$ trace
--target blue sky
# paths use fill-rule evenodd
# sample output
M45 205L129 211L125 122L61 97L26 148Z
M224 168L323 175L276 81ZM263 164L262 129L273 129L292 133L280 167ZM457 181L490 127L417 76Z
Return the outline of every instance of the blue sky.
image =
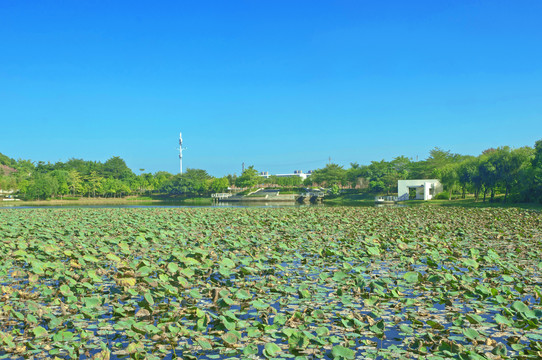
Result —
M528 1L208 1L27 1L5 0L0 3L0 151L10 157L54 162L77 158L104 161L113 156L121 156L133 170L178 172L177 143L179 130L184 134L184 167L201 168L216 176L240 172L242 162L273 173L320 168L330 160L348 167L351 161L364 164L401 155L424 160L434 146L457 153L477 155L486 148L508 145L514 147L531 146L542 137L542 1Z

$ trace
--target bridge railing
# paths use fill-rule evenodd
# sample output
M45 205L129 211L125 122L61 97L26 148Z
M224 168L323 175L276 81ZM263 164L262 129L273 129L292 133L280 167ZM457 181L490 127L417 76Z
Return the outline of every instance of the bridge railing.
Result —
M325 193L321 192L308 192L300 194L301 196L312 197L324 197L325 195Z
M212 196L210 197L220 199L231 197L234 194L228 193L215 193L210 195Z

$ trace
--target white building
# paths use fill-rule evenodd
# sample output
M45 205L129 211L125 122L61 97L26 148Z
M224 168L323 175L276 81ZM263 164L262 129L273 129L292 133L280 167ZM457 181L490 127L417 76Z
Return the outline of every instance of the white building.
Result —
M408 200L409 198L410 189L415 188L416 190L416 195L415 199L420 200L430 200L439 193L443 191L443 187L439 180L435 179L419 179L415 180L398 180L398 201Z
M271 176L282 177L299 177L303 179L301 180L304 180L309 176L311 175L312 171L308 171L307 173L302 173L304 172L300 170L296 170L292 173L280 174L270 175L269 172L261 172L260 175L261 176L265 178L270 178Z

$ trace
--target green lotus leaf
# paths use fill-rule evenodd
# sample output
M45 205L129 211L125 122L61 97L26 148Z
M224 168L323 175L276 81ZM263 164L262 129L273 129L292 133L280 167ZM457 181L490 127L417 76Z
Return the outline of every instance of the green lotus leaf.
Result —
M329 329L326 327L318 327L316 330L317 335L321 337L330 335L329 334Z
M55 334L54 333L53 340L56 342L60 342L71 341L74 337L74 333L69 331L61 331Z
M520 313L526 313L530 310L529 307L522 302L520 301L516 301L512 304L511 308Z
M222 337L221 337L223 341L230 345L236 344L239 341L240 337L238 332L234 331L230 331L222 335Z
M38 338L48 336L48 333L46 329L40 326L37 327L32 329L32 331L35 337Z
M180 270L179 266L175 263L170 262L167 266L168 270L171 274L175 274L176 273Z
M235 330L236 328L236 323L235 321L231 321L226 318L227 317L221 316L220 318L224 327L228 330Z
M464 317L472 324L481 324L484 320L480 315L474 314L468 314Z
M282 352L282 350L279 346L274 343L266 343L264 347L264 349L263 354L268 358L274 358L278 353Z
M471 268L478 269L479 265L478 262L473 259L463 259L462 261L466 266Z
M296 331L288 338L288 343L291 349L297 349L299 350L306 349L309 344L310 340L308 336L304 333L300 331Z
M495 355L497 355L501 357L505 357L507 354L507 350L505 345L501 343L499 343L492 349L491 353Z
M153 306L154 304L154 300L150 292L147 292L144 294L144 298L147 303L149 306Z
M341 345L335 345L332 349L331 354L332 352L333 359L354 359L355 357L355 352L351 349L345 347Z
M112 261L116 262L120 262L121 260L118 256L112 253L108 253L106 256L106 258Z
M262 333L257 327L250 327L246 329L247 331L247 336L250 337L259 337L263 334Z
M15 257L23 257L23 258L28 256L28 253L26 251L22 250L18 250L13 253L14 258Z
M426 323L434 329L440 330L445 328L444 327L442 324L441 324L437 322L432 320L428 320Z
M98 275L97 274L95 270L89 270L87 273L88 277L93 280L93 282L97 283L102 282L102 278Z
M514 278L508 275L502 275L502 279L506 282L514 282Z
M403 276L403 277L407 282L411 283L415 283L419 282L419 280L420 274L417 272L406 272Z
M348 274L347 274L342 271L339 271L334 273L333 278L336 281L341 281L345 278L348 277Z
M366 249L368 254L374 256L380 256L380 251L378 247L367 247Z
M198 290L196 289L191 289L189 293L192 298L197 299L201 299L202 297L202 296Z
M234 261L229 258L224 258L218 263L222 266L230 269L235 268L236 265Z
M139 343L131 343L126 347L125 351L129 354L133 354L139 352L140 352L144 349L144 345L143 344L138 342Z
M37 324L38 322L37 318L35 316L31 314L27 314L26 319L29 323Z
M241 300L245 300L252 299L252 295L251 293L244 289L240 289L235 293L235 297Z
M287 322L288 318L282 314L277 314L274 318L274 324L279 325L283 325Z
M86 307L91 308L95 308L102 305L102 299L98 297L89 297L91 298L86 298L84 299L85 305Z
M243 354L247 356L251 355L255 355L258 354L259 350L257 345L253 343L248 343L243 350Z
M39 274L44 274L45 270L44 269L44 265L42 262L34 260L33 260L30 262L32 267L32 271L36 274L41 275Z
M158 334L162 332L159 328L151 324L146 324L144 328L147 334Z
M469 339L472 340L477 340L480 336L480 334L474 329L470 328L467 328L463 329L463 335Z
M68 296L68 295L72 294L72 292L69 286L65 284L64 284L59 287L60 291L64 296Z
M251 305L258 310L264 310L268 308L269 306L269 305L265 303L260 300L256 300L251 302Z
M373 332L378 335L380 335L384 334L385 325L383 320L380 320L376 322L376 323L369 327L369 329Z
M99 259L94 256L90 255L84 255L83 258L83 260L90 262L96 263L100 261Z

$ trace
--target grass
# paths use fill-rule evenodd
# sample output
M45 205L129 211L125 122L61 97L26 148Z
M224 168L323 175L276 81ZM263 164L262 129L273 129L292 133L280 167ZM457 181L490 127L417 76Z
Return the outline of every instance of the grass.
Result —
M154 198L149 196L135 196L133 197L127 197L126 200L129 201L134 201L143 200L147 201L150 200L154 200Z

